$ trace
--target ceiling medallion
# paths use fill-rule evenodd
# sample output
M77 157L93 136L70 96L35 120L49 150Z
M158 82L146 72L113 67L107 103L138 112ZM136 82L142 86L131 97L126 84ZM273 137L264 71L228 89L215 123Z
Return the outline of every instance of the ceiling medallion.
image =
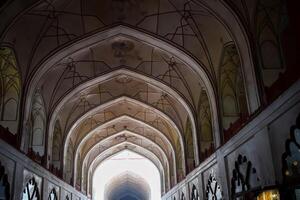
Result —
M116 80L117 83L124 84L130 83L132 80L132 78L131 78L126 75L121 75L117 77Z

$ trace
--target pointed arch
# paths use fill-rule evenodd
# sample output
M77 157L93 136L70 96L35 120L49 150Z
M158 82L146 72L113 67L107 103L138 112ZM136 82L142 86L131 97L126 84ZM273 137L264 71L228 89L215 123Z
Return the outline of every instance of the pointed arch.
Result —
M119 69L109 73L96 78L89 81L85 83L80 85L65 96L59 103L55 108L49 122L48 137L51 138L53 133L53 128L55 120L56 119L60 109L65 105L68 100L72 99L72 96L80 91L93 85L96 83L102 82L118 75L127 75L131 77L135 77L144 81L159 88L172 96L178 100L187 111L191 124L191 130L190 134L192 134L192 141L193 147L192 151L194 151L195 158L195 163L197 163L197 153L195 149L195 142L196 134L195 129L196 131L194 116L193 112L190 108L188 104L178 93L169 87L154 79L148 77L144 75L131 71L127 69ZM73 124L70 129L66 130L67 134L71 133L74 129L74 124L77 124L91 113L90 111L95 111L120 99L125 98L134 102L138 103L147 107L153 107L150 109L155 109L158 113L170 122L174 128L176 128L177 132L180 133L179 129L170 117L165 113L155 108L154 107L138 101L132 98L124 96L125 97L120 97L97 107L93 108L85 113L78 119ZM50 138L48 145L48 153L51 153L52 140ZM180 139L180 144L183 144L183 139L184 138ZM65 140L67 140L69 136L67 136Z
M7 127L12 134L16 134L18 130L19 120L20 107L21 89L21 76L17 64L16 56L12 48L6 47L0 47L0 123L3 127Z
M160 160L155 154L148 150L135 144L128 142L124 142L117 145L111 147L107 149L96 157L88 168L86 172L87 172L87 176L85 176L87 179L87 193L91 192L91 184L92 178L94 175L96 169L101 163L109 158L114 155L126 149L136 153L150 160L158 169L160 171L162 192L168 191L171 187L171 180L169 174L170 174L169 169L164 167L164 161ZM112 154L108 153L110 152L114 152ZM131 149L131 146L135 147ZM115 152L113 151L116 150Z
M197 112L198 116L199 136L199 142L198 142L200 150L200 159L203 160L212 153L215 147L215 143L214 139L212 122L210 105L208 97L205 90L202 90L199 100L198 104L198 108Z
M60 150L61 148L63 135L62 134L62 130L60 125L60 121L57 119L55 123L53 136L53 140L52 157L52 163L54 167L54 168L61 169L61 155Z
M241 117L248 116L248 112L246 96L243 74L242 72L240 59L235 44L229 43L224 45L223 52L221 59L220 66L219 71L220 69L219 86L220 100L222 115L222 122L224 130L230 128L230 124L234 122Z
M45 107L42 95L40 94L39 90L36 90L36 91L33 98L31 114L31 122L32 126L31 133L30 149L41 156L43 156L45 152L45 144L46 140L45 136L46 128L46 114Z
M177 157L173 156L171 161L168 160L168 156L162 147L159 146L149 139L145 137L138 134L134 133L130 131L122 131L120 132L115 134L105 139L101 140L101 142L96 144L90 148L90 150L84 156L82 160L82 164L81 166L85 164L90 158L93 153L93 151L96 151L97 150L97 146L101 145L101 143L116 137L121 136L124 134L133 135L131 136L136 137L138 138L143 140L141 141L147 141L158 149L163 157L164 160L167 165L166 166L168 173L169 174L173 174L174 176L175 184L176 182L176 177L177 179L176 173L177 175L176 162L176 158ZM84 172L82 167L80 172L80 169L76 169L76 164L74 166L75 175L77 174L80 176L78 177L83 177ZM139 145L131 142L130 142L128 143L133 144L136 146ZM140 146L142 148L148 151L146 147ZM75 163L77 163L78 163L77 159L75 157ZM107 151L105 149L104 151L99 154L101 154ZM159 157L154 153L152 154L157 156L155 157ZM122 144L120 143L115 146ZM124 141L127 142L127 140ZM171 170L172 172L172 173L170 172Z
M35 87L42 76L47 70L57 62L62 59L79 49L82 49L94 45L98 42L110 37L118 35L122 35L136 39L175 55L185 64L191 68L202 80L207 90L208 95L211 102L213 117L214 132L216 137L216 141L218 145L220 144L219 127L217 114L218 112L216 100L215 95L215 90L205 69L196 61L191 57L181 50L175 47L164 41L158 39L149 35L133 29L123 26L117 26L93 35L87 38L82 39L74 43L66 48L60 49L56 54L52 56L44 62L40 68L38 68L32 79L27 87L29 89L28 94L32 93L31 88ZM196 129L195 122L193 121L193 141L195 142L194 146L198 146L197 141ZM200 164L199 163L199 158L198 149L194 147L195 154L196 155L195 160L196 165ZM191 120L194 120L195 112L193 111L189 113L192 117ZM26 95L29 97L26 102L30 101L30 95ZM51 126L49 130L50 135L51 133ZM25 110L25 114L29 112ZM187 102L182 102L185 104Z
M81 146L87 139L89 137L98 130L99 130L103 127L105 127L110 124L112 124L123 119L128 119L133 121L136 123L140 123L157 133L165 139L170 145L174 147L177 156L180 156L179 160L183 160L182 161L179 166L182 166L183 176L186 174L185 162L186 154L184 150L184 141L183 137L177 127L168 116L165 116L164 114L157 110L157 113L160 113L175 129L178 137L178 144L172 144L167 138L164 133L163 133L154 126L127 115L123 115L119 117L110 120L100 125L95 127L87 133L85 137L81 139L80 143L78 144L78 148L76 148L76 154L78 150ZM135 103L138 105L148 107L150 106L135 100L128 97L120 97L118 98L105 104L103 104L93 109L81 116L73 125L68 132L68 134L65 138L65 142L63 144L63 157L64 159L66 154L68 141L70 140L70 136L75 129L76 126L83 120L87 118L87 116L91 115L91 114L109 106L119 101L121 101L126 100L126 101ZM154 109L156 108L152 108L150 109ZM65 162L63 159L63 163ZM65 165L64 163L63 166Z

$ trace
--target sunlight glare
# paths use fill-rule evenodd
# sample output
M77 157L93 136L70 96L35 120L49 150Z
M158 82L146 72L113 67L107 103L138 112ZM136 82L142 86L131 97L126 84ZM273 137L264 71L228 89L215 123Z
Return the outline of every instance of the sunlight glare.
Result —
M157 168L151 161L144 157L138 154L128 150L125 150L113 156L105 161L100 165L96 168L93 178L93 200L104 200L105 187L109 182L113 178L125 172L132 172L138 175L146 180L150 187L151 191L151 200L157 200L161 199L161 187L160 176L159 172Z

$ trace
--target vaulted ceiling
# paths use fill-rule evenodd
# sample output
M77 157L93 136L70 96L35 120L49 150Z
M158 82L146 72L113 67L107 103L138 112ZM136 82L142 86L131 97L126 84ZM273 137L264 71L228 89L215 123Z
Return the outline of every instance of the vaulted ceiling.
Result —
M259 105L259 100L250 48L246 33L233 11L223 1L199 0L182 1L178 0L101 0L58 0L54 1L38 1L18 15L2 34L2 49L8 73L13 69L19 73L18 95L23 94L22 102L16 102L23 115L17 116L15 122L23 132L22 137L22 151L32 151L46 158L46 165L62 171L64 180L91 195L91 178L98 165L112 155L125 149L129 149L144 156L153 162L161 173L163 190L167 191L183 178L221 144L222 137L220 133L240 117L253 112ZM12 122L2 120L0 123L9 127ZM20 116L23 123L18 123ZM7 65L6 60L12 60Z

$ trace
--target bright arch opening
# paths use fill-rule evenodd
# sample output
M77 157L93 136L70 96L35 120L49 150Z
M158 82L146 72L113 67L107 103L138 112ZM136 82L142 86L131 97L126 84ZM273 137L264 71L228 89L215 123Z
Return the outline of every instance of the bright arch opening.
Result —
M140 155L129 150L124 150L106 160L97 167L93 176L92 184L92 200L106 200L105 197L110 196L109 191L120 191L120 198L115 200L118 200L124 198L123 194L124 195L139 196L144 195L150 198L144 200L156 200L161 199L161 177L159 171L155 165L148 159ZM139 182L142 182L139 186L145 189L143 191L134 184ZM130 180L121 180L126 179L130 176ZM119 183L115 185L116 189L114 187L114 183ZM137 191L142 193L138 195ZM143 185L148 186L144 188ZM150 195L146 194L148 191ZM117 182L114 180L119 180ZM120 182L123 184L119 184Z

